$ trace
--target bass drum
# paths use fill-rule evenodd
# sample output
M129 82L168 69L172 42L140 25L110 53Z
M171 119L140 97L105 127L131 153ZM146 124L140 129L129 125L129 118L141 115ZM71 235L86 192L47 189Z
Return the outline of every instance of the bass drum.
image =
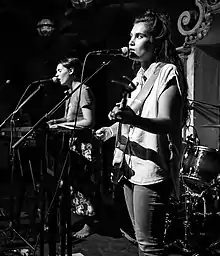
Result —
M205 186L209 186L211 182L213 182L217 177L220 172L220 154L216 149L210 148L203 146L187 146L189 147L185 147L183 154L182 161L181 177L186 184L200 186L204 187Z

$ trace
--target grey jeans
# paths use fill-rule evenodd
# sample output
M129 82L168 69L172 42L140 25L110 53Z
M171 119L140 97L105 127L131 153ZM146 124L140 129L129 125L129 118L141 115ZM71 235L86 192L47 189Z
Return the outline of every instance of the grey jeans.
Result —
M165 255L163 242L164 238L165 223L166 211L169 197L172 190L172 182L169 180L167 180L157 184L144 186L140 185L131 184L130 182L124 184L124 191L125 199L129 214L134 228L135 234L139 249L139 256L146 256Z

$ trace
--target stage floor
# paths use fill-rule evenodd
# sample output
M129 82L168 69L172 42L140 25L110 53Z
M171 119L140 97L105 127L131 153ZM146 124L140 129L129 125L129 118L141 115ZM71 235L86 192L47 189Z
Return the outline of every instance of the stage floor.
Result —
M103 202L100 205L100 211L96 229L93 234L86 238L81 240L72 240L72 255L79 256L125 256L138 256L136 243L130 241L129 238L133 238L133 231L131 225L123 199L119 194L116 201L112 200L111 195L106 195L102 198ZM10 183L1 182L0 187L0 256L19 255L27 256L34 255L21 249L30 249L16 234L13 238L9 236L11 231L7 229L10 220L8 211L11 200L10 195L15 193L16 186L11 186ZM32 188L32 184L30 184L25 197L24 203L20 220L21 220L21 226L18 231L32 246L36 245L36 241L34 241L29 232L30 226L30 222L28 213L31 205L33 204L34 200ZM185 256L199 256L220 255L217 249L213 255L213 253L209 254L205 252L199 254L182 252L176 247L169 249L169 256L178 256L182 255ZM49 255L49 249L46 231L43 249L45 256ZM81 218L72 215L72 225L75 226L80 225ZM38 247L35 255L43 256L40 252L40 246L38 242ZM56 247L59 248L59 235L58 233ZM37 222L39 226L39 218Z
M81 240L73 239L72 244L72 255L95 256L108 256L112 255L125 256L137 255L137 249L136 245L123 236L120 228L126 229L126 234L131 233L131 227L127 213L125 211L126 209L120 201L120 209L118 209L118 214L120 210L120 217L115 211L116 209L113 200L111 199L111 195L106 195L100 206L99 216L94 233L88 237ZM20 237L10 230L8 228L10 221L9 207L12 199L16 201L16 196L17 184L10 185L10 182L0 182L0 255L28 254L25 250L30 248L24 243ZM28 186L25 196L20 220L21 224L19 230L15 230L33 246L37 244L33 240L29 231L30 227L30 209L35 200L33 194L33 187L31 183ZM71 219L72 226L79 226L82 219L72 214ZM49 251L49 247L47 241L47 235L45 231L44 255L48 255ZM38 248L36 251L36 255L40 255L40 246L38 242ZM57 241L56 245L58 249L60 244ZM56 238L59 242L59 233ZM39 227L39 219L37 219L37 224Z

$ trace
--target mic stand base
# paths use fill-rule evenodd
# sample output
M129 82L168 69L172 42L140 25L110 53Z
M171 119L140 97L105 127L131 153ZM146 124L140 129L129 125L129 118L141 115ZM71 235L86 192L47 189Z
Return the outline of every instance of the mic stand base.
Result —
M11 249L14 250L18 251L17 250L19 249L15 248L9 248L11 247L7 245L13 245L14 241L14 234L22 240L25 244L25 246L26 244L33 253L35 249L34 248L27 240L13 227L13 223L14 222L10 221L8 226L6 230L1 230L5 237L11 240L9 242L5 242L5 250L7 251ZM7 235L6 231L10 231L10 235ZM22 250L21 248L20 250Z
M10 238L10 241L13 245L14 238L14 234L18 236L33 252L35 250L33 246L15 229L15 224L16 224L13 217L13 206L11 205L10 213L10 217L8 226L6 229L6 231L10 231L10 236L7 235L5 231L3 231L3 233L9 240ZM11 185L14 186L14 181L15 163L15 154L14 150L12 150L11 159ZM21 194L19 200L22 200L23 202L23 188L21 188ZM19 215L18 219L16 219L17 223L20 223L20 220L18 220L20 217ZM23 178L23 171L21 167L21 175ZM13 200L11 195L11 204ZM20 157L19 160L20 162ZM19 212L20 214L20 209Z

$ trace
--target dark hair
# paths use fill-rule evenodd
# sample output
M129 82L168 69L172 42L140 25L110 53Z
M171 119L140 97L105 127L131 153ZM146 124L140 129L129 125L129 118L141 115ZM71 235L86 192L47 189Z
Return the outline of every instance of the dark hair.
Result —
M173 44L171 40L170 25L170 19L168 15L164 13L157 13L153 11L148 9L141 15L140 15L135 19L134 24L141 22L145 23L145 27L147 28L148 32L153 38L155 46L155 51L154 53L156 62L160 62L171 63L177 65L178 61L179 63L179 58L174 45Z
M80 79L81 75L82 65L79 59L78 58L70 57L66 57L58 62L68 69L73 68L74 70L74 76L76 79Z
M135 18L134 23L135 24L142 22L145 23L145 27L147 28L149 34L153 37L153 41L155 45L154 55L155 59L155 63L156 62L170 63L175 65L182 76L184 84L183 90L182 95L183 93L183 105L184 103L183 112L183 126L185 125L187 120L189 116L189 103L187 98L188 92L188 85L185 74L182 60L180 58L173 43L172 42L170 28L170 18L167 14L163 13L158 13L152 10L148 9L143 13Z

